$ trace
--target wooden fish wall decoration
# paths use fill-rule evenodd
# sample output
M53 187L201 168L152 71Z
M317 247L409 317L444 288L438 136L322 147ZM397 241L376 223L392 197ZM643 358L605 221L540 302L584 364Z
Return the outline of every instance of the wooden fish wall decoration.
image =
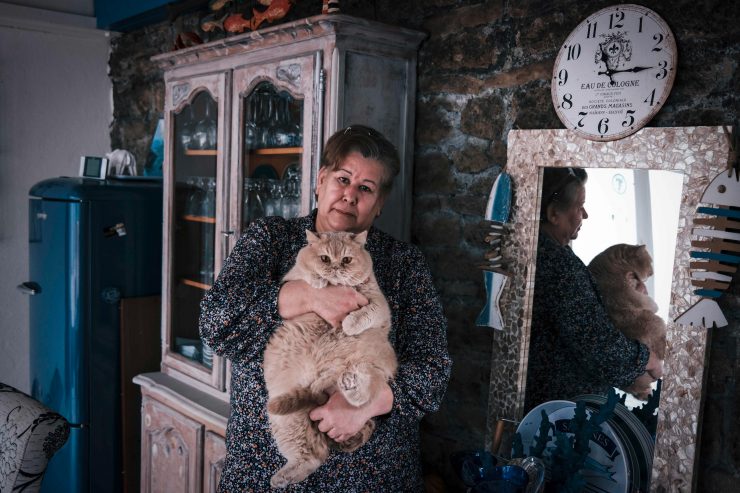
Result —
M503 237L506 233L506 222L508 221L511 208L511 176L502 172L496 179L490 192L485 214L485 219L489 222L490 228L485 240L491 247L485 255L486 262L478 267L484 270L484 281L487 294L486 303L476 321L476 326L487 326L500 330L504 328L502 316L498 305L501 294L509 274L505 270L502 263L501 246Z
M702 195L700 203L713 205L697 207L697 212L710 217L698 217L694 219L694 225L703 227L693 229L692 234L701 239L691 240L691 246L697 249L690 252L690 257L698 260L690 262L692 285L697 288L693 293L703 297L676 319L677 323L684 325L701 325L705 327L723 327L729 324L715 299L721 296L722 292L729 287L740 260L740 231L740 210L734 209L740 207L740 179L737 169L731 168L714 178Z

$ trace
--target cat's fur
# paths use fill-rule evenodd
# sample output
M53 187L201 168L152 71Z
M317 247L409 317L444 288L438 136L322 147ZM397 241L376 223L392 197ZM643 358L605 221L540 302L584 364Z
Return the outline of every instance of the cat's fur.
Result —
M605 307L614 325L629 338L643 342L662 361L665 355L666 331L665 322L656 314L658 307L654 301L644 290L643 281L653 274L652 259L644 245L616 244L599 253L590 263L588 268L597 284ZM648 398L650 389L638 388L634 385L624 390L642 399Z
M362 445L370 438L375 426L374 420L368 421L360 432L343 443L334 442L310 420L308 414L314 408L326 402L330 394L338 390L352 406L363 406L375 396L383 384L395 376L398 361L388 339L391 322L390 310L373 273L371 257L364 246L368 233L314 233L306 231L308 244L298 252L295 266L284 276L284 281L302 280L316 288L322 288L329 284L353 287L367 298L369 303L345 317L340 328L333 327L313 312L285 321L270 338L264 354L264 373L268 396L267 412L273 434L280 452L288 460L287 464L272 476L272 487L283 487L303 480L326 460L331 445L349 453Z

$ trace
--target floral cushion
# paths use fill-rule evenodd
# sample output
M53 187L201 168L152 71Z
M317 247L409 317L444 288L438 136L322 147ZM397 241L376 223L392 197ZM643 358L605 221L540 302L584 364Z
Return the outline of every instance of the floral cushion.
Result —
M34 399L12 387L0 383L0 492L18 492L29 493L38 491L49 460L67 441L69 434L69 425L65 418L47 408Z

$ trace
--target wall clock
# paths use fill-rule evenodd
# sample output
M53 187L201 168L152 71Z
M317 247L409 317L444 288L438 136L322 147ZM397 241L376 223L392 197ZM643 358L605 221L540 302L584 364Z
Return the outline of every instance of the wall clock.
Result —
M664 20L647 7L631 4L621 4L599 10L584 20L571 32L559 52L554 65L551 91L553 103L558 116L565 126L585 138L598 141L616 140L632 134L647 124L663 105L671 90L676 73L677 57L675 38Z

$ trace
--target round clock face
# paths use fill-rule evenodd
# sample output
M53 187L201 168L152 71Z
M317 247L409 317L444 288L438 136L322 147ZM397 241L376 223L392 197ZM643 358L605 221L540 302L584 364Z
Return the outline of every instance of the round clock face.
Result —
M551 93L556 112L565 126L589 140L605 141L623 138L639 130L658 112L669 95L675 76L677 57L675 39L665 22L652 10L638 5L624 4L602 9L581 22L568 37L559 52L554 65Z

